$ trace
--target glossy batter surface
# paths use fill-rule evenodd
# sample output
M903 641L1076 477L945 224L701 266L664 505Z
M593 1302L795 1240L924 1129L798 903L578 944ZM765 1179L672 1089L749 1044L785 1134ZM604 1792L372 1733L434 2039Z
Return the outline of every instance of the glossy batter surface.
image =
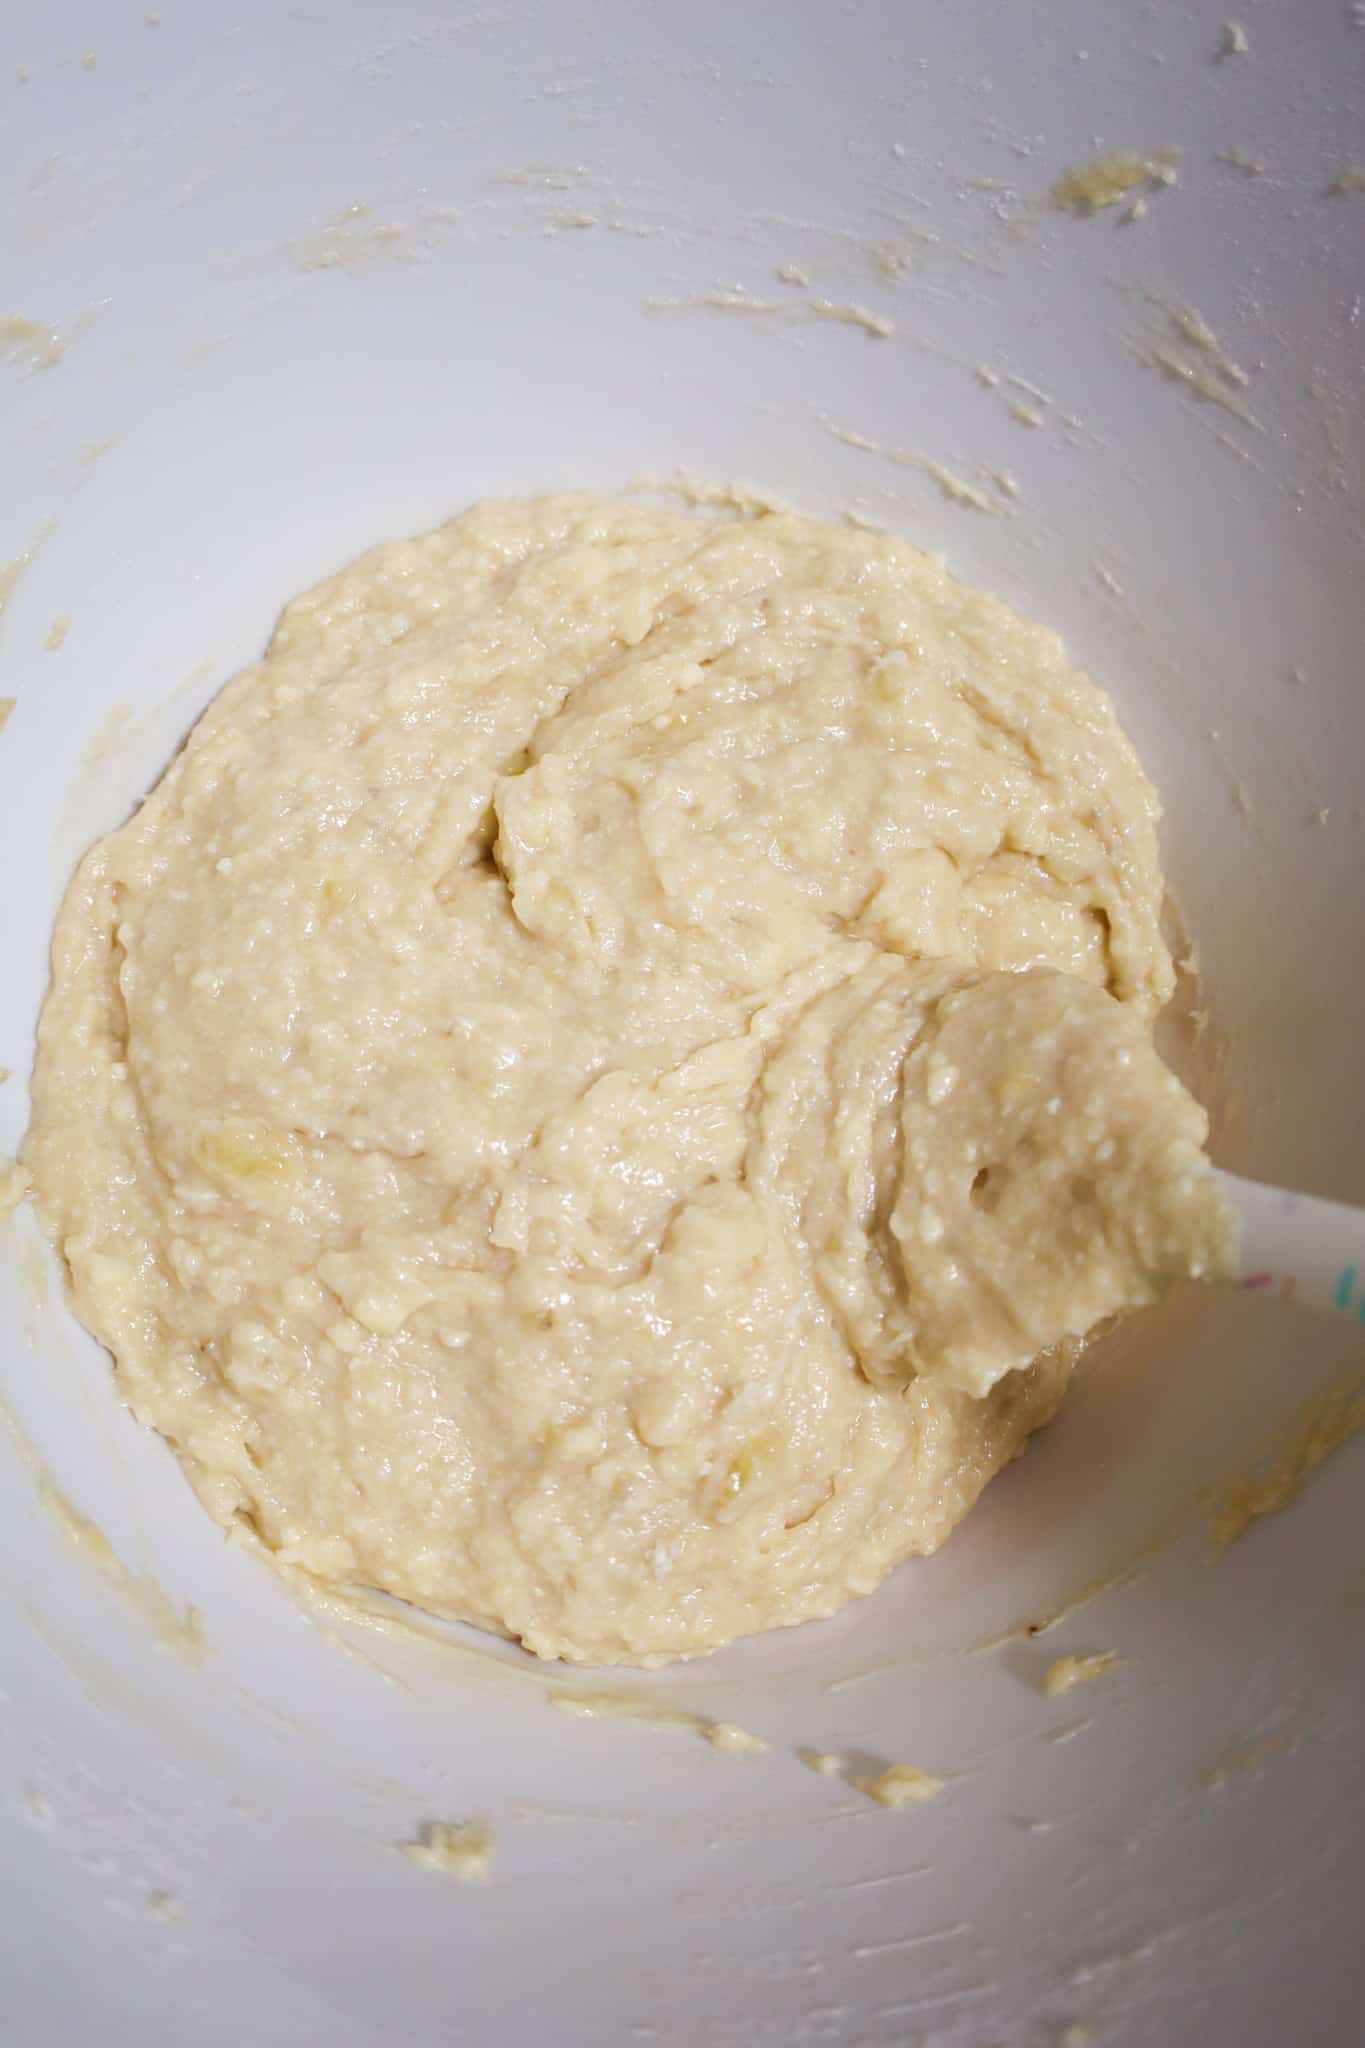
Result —
M922 1238L934 1170L972 1194L962 1158L928 1157L914 1117L946 1064L971 1102L973 1041L959 1010L1031 990L1057 1023L1077 988L1141 1042L1169 989L1151 789L1103 694L1070 667L1059 642L901 541L778 515L727 524L569 495L482 505L430 536L380 548L285 610L264 661L226 687L144 807L84 860L59 919L25 1163L69 1267L78 1313L111 1350L132 1407L171 1440L213 1515L246 1518L289 1563L512 1633L542 1656L649 1663L839 1609L910 1553L932 1551L1062 1395L1074 1353L1068 1346L1004 1377L941 1346L962 1275L935 1269ZM1202 1114L1181 1095L1174 1142L1198 1152Z

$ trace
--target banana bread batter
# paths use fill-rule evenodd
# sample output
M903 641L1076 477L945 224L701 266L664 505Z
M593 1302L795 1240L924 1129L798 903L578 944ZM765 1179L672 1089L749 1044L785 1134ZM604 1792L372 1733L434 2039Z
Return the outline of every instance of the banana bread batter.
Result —
M264 660L225 688L144 806L83 861L59 918L24 1159L86 1325L109 1347L134 1412L169 1438L211 1514L247 1520L279 1557L325 1581L363 1583L517 1637L540 1656L648 1664L838 1610L909 1554L932 1551L1061 1398L1077 1352L1072 1338L1034 1359L1028 1286L1056 1289L1058 1249L1021 1176L1004 1191L1019 1262L1008 1308L954 1349L969 1272L933 1251L956 1207L985 1200L971 1135L1019 1087L1069 1127L1068 1060L973 1071L974 1046L1006 1043L989 1019L1017 995L1054 1051L1076 1001L1159 1072L1165 1145L1197 1161L1203 1115L1149 1055L1149 1023L1170 992L1152 790L1104 695L1070 667L1059 642L900 540L778 514L732 524L575 495L483 504L434 534L377 549L285 610ZM1127 1235L1108 1233L1099 1284L1072 1289L1076 1337L1134 1281Z

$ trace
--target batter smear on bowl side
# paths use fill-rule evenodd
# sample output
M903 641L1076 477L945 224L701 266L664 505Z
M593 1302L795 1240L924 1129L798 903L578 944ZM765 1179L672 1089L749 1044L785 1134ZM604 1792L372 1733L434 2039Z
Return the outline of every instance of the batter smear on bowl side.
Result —
M134 1412L170 1439L210 1514L247 1520L279 1558L326 1581L363 1584L515 1636L540 1656L646 1665L836 1611L910 1554L931 1552L1060 1401L1090 1323L1134 1292L1123 1142L1097 1183L1106 1225L1086 1257L1048 1234L1049 1175L992 1178L981 1138L1046 1078L1048 1112L1085 1141L1048 1170L1092 1171L1098 1090L1130 1091L1115 1127L1197 1162L1205 1118L1150 1052L1150 1024L1171 991L1152 789L1104 694L1069 665L1060 642L901 540L779 514L726 523L576 495L482 504L434 534L379 548L285 609L264 660L225 688L140 811L85 857L59 916L24 1161L84 1322L109 1349ZM1022 1254L1006 1297L936 1245L968 1246L974 1213L1007 1215ZM1033 1326L1076 1331L1035 1359Z

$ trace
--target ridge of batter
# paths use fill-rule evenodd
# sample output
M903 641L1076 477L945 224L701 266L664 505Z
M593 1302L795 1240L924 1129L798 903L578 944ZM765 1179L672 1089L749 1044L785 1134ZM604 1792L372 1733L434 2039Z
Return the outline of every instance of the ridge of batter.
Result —
M135 1414L167 1436L212 1515L247 1520L288 1564L511 1634L540 1656L650 1664L835 1611L910 1554L931 1552L1062 1397L1078 1348L1068 1341L975 1397L900 1344L895 1230L920 1173L901 1097L910 1053L927 1073L946 993L1026 970L1106 992L1145 1033L1170 991L1152 790L1103 693L1070 667L1060 642L901 540L776 514L734 524L573 495L482 504L433 534L379 548L285 608L263 661L226 686L139 812L85 857L59 916L23 1162L69 1269L76 1312L109 1349ZM1181 1093L1180 1141L1198 1149L1203 1113Z

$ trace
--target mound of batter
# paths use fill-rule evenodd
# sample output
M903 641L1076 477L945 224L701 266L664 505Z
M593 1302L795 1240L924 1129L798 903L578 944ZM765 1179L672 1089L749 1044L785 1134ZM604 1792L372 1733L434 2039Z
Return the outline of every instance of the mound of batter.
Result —
M430 536L380 548L285 610L264 661L225 688L143 808L84 860L59 917L25 1159L84 1321L110 1349L134 1412L170 1439L212 1515L247 1520L280 1558L326 1581L362 1583L516 1636L538 1655L647 1664L837 1610L908 1554L932 1551L1061 1397L1077 1350L1069 1341L987 1387L1003 1364L934 1370L963 1271L933 1256L935 1161L915 1106L973 1077L959 1003L1008 984L1058 1019L1077 985L1140 1045L1170 987L1151 789L1103 694L1070 668L1058 641L899 540L778 515L725 524L575 496L484 504ZM1175 1090L1170 1143L1196 1156L1203 1114ZM1108 1297L1081 1289L1082 1328Z

